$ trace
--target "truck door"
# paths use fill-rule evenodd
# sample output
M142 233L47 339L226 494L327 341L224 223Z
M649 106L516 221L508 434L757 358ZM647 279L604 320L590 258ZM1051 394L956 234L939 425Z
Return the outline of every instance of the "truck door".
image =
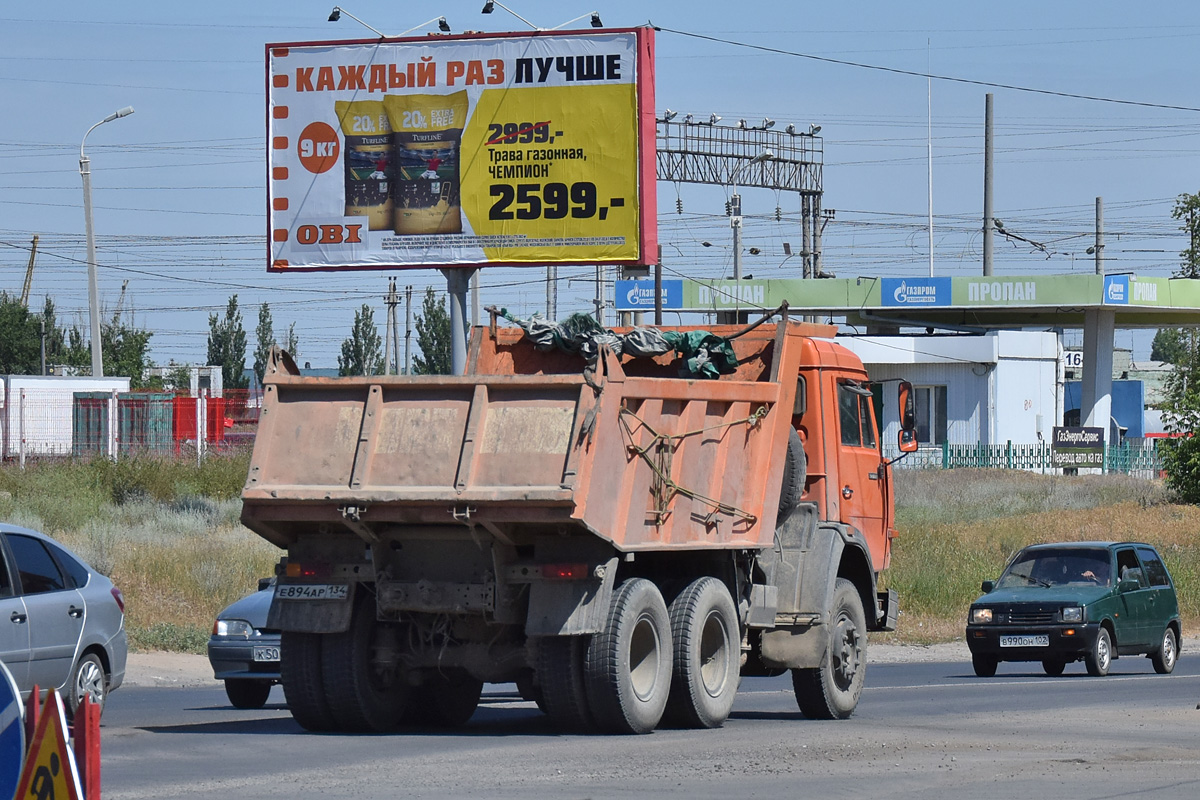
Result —
M855 527L865 536L873 558L878 562L885 552L883 483L881 479L881 461L874 418L871 409L871 390L856 381L843 379L838 382L839 435L837 487L840 498L840 520ZM872 566L877 570L882 569L883 563L876 563Z

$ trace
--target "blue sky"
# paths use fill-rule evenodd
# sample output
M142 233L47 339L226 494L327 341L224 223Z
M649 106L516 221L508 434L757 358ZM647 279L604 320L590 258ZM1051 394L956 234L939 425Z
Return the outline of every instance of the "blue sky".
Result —
M1200 6L1191 1L1133 4L1104 2L908 3L549 2L512 0L507 6L543 28L598 9L606 26L659 25L657 40L657 109L823 126L825 207L837 212L825 231L825 268L841 277L927 275L927 72L931 75L935 273L958 276L980 272L984 95L995 95L995 213L1009 230L1046 248L996 239L996 273L1090 272L1096 196L1104 197L1108 271L1168 276L1186 243L1169 212L1178 193L1200 191L1200 90L1194 78L1200 42ZM134 105L136 114L100 127L89 136L102 301L111 308L128 280L125 306L151 331L154 361L203 362L209 317L237 292L251 341L260 302L270 302L277 333L297 322L302 362L332 367L359 305L370 302L381 325L388 272L284 275L266 273L264 43L370 36L350 18L328 24L331 2L8 2L0 15L0 289L20 292L33 233L41 235L31 306L50 293L65 319L86 328L86 258L78 157L80 139L91 125L122 106ZM705 278L729 276L732 261L723 187L658 186L660 230L668 274ZM784 242L799 250L798 200L764 190L744 189L745 245L762 251L745 259L745 271L759 277L797 277L799 259L784 260ZM359 0L345 10L387 33L395 33L444 14L454 30L522 30L522 22L500 9L483 17L480 0L412 4ZM494 269L482 273L483 300L527 315L544 307L543 270ZM592 269L560 269L560 312L591 309ZM444 279L434 270L397 273L401 285L444 290ZM1134 355L1146 357L1145 336L1139 337Z

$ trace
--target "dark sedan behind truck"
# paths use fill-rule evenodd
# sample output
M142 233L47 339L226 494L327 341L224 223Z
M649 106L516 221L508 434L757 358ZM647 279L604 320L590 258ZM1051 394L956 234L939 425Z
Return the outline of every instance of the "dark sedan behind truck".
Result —
M983 678L994 675L1000 662L1040 662L1048 675L1061 675L1068 663L1083 660L1089 675L1106 676L1112 660L1124 655L1147 655L1158 673L1171 673L1180 652L1180 616L1173 582L1159 554L1151 545L1133 542L1075 542L1029 546L1017 554L997 581L985 581L980 589L985 593L970 606L966 635L975 673Z
M266 628L267 615L272 598L274 579L261 579L258 591L234 603L222 611L216 619L208 645L208 656L216 678L224 681L227 697L236 708L261 708L267 701L271 688L280 678L280 632Z

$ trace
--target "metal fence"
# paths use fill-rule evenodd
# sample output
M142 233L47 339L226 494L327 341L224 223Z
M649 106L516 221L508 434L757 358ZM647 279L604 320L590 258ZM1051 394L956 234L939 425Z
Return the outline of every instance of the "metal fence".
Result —
M257 426L260 403L258 397L247 392L225 392L223 397L176 395L168 392L80 391L28 388L15 391L0 416L0 443L4 459L24 464L27 458L40 457L104 455L113 459L141 453L202 458L207 449L252 441Z
M939 447L922 448L896 462L896 468L925 469L981 468L1002 469L1015 469L1060 474L1064 469L1053 464L1053 448L1049 443L1015 444L1010 441L1001 445L957 445L945 443ZM1147 478L1161 477L1163 468L1162 459L1154 441L1128 442L1106 446L1102 470L1107 473L1118 473ZM901 454L893 447L887 455L889 459L898 459Z

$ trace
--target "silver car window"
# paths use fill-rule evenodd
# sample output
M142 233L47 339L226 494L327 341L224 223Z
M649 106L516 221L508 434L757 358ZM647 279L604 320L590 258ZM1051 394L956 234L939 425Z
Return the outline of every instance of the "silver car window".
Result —
M16 534L7 534L8 543L13 554L23 594L36 594L63 590L67 588L65 579L49 552L41 541L32 537Z
M54 555L63 571L68 575L68 588L82 588L87 585L89 578L88 568L80 562L63 548L52 542L43 542Z

